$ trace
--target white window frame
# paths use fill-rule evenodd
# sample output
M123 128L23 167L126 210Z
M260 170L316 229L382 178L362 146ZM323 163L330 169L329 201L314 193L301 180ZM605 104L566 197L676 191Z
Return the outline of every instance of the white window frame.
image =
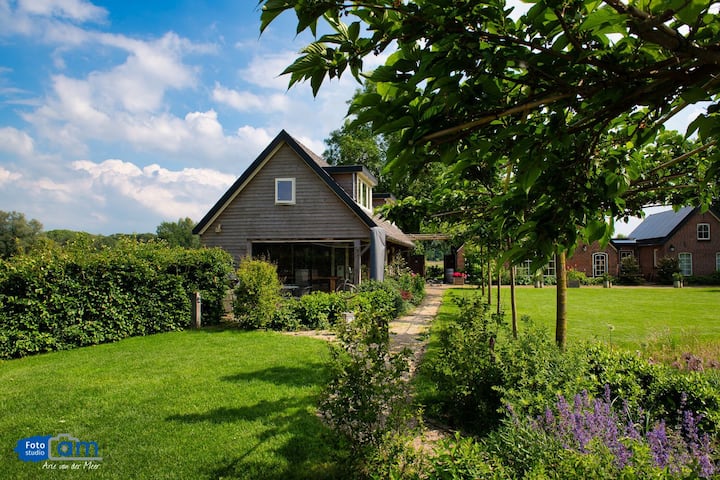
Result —
M716 271L720 272L720 252L717 252L716 255Z
M696 233L697 231L697 240L706 241L711 240L710 231L710 223L698 223Z
M516 266L516 275L519 276L530 276L531 274L531 268L532 260L528 259L527 259L522 262Z
M689 276L693 275L693 270L692 253L688 252L682 252L678 254L678 264L680 269L680 273L684 276Z
M356 185L356 200L358 204L368 210L372 211L372 187L370 183L365 180L365 179L358 175Z
M284 205L294 205L296 202L296 178L275 178L275 204ZM279 199L279 184L283 182L290 182L291 186L291 199Z
M609 263L609 257L607 253L603 252L596 252L598 253L593 253L592 258L593 277L599 277L607 273L608 273ZM602 257L602 265L596 260ZM602 267L602 271L598 270L601 265Z
M549 263L545 266L544 273L545 276L556 276L556 272L555 261L554 259L549 261Z

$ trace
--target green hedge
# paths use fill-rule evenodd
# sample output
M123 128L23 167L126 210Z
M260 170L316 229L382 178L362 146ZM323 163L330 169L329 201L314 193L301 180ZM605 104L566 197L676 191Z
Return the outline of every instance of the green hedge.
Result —
M42 352L115 341L128 337L181 329L190 325L190 292L200 291L203 298L203 320L205 324L219 322L222 312L222 300L226 290L227 278L232 269L232 259L227 253L214 249L190 250L169 247L160 243L141 243L126 239L112 248L98 249L82 242L62 248L48 243L37 250L0 263L0 358L11 358Z

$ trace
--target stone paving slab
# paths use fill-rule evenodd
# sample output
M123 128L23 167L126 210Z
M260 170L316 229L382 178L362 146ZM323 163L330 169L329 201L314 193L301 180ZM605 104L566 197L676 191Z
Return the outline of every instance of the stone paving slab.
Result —
M431 324L438 312L444 292L450 285L437 285L431 284L426 286L426 295L422 302L409 313L391 322L389 326L390 336L390 348L392 352L397 352L407 348L413 352L413 358L411 366L411 375L424 354Z

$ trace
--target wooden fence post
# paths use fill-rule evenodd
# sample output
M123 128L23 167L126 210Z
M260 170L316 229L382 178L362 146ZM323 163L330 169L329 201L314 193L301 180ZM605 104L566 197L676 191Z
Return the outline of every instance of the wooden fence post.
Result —
M191 295L191 312L192 324L194 328L201 328L201 314L202 310L201 303L201 297L200 292L193 292Z

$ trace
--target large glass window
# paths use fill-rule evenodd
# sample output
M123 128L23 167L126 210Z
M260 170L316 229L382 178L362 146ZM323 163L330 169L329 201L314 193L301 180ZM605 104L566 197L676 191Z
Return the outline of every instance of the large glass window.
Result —
M295 204L295 178L275 178L275 204Z
M607 273L608 269L608 254L604 253L593 253L593 277L599 277Z
M699 223L701 224L697 224L697 240L710 240L710 224L706 223Z
M683 276L688 276L692 275L692 254L687 252L683 253L678 253L678 260L680 272Z

